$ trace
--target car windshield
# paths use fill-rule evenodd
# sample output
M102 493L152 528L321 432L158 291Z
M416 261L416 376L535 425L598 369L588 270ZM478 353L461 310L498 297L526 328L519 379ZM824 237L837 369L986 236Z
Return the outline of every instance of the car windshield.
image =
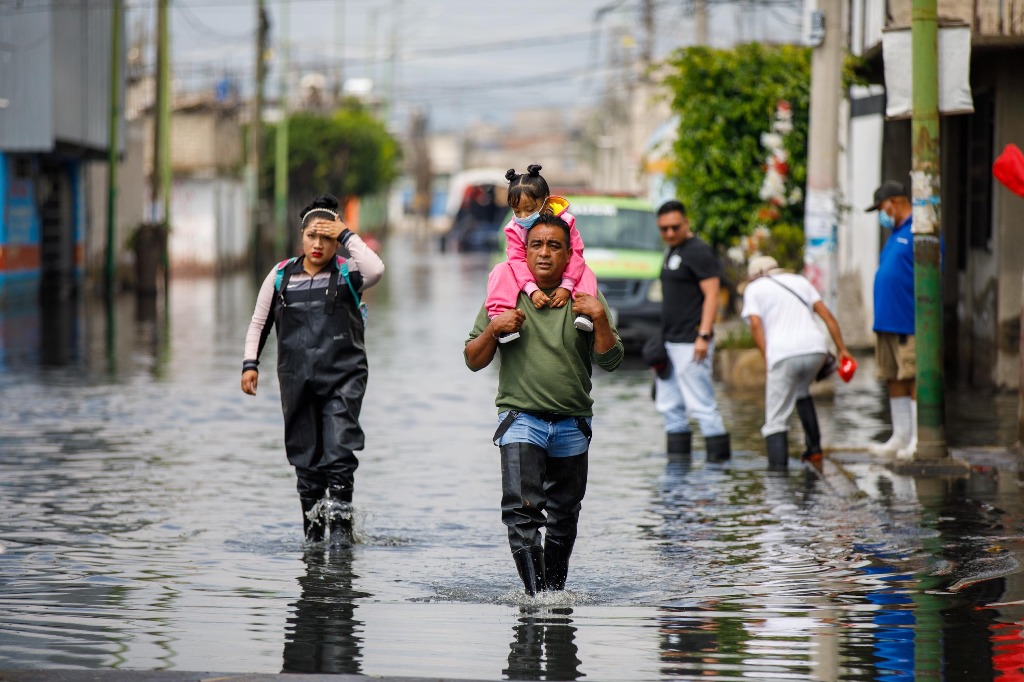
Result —
M590 204L578 200L570 204L569 210L577 219L577 226L586 248L628 249L661 251L664 247L657 228L655 217L653 211L622 208L608 204Z

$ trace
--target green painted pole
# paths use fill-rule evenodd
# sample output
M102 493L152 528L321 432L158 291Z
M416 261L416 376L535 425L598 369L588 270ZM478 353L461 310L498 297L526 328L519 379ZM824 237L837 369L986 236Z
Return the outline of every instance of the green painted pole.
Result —
M114 0L111 5L111 31L110 100L108 145L108 177L105 270L104 284L108 303L112 301L115 288L115 273L116 207L118 188L118 163L119 133L121 113L120 102L121 28L122 0Z
M935 460L949 457L944 430L944 389L942 339L942 301L940 259L940 136L938 102L938 47L937 0L913 0L911 32L912 50L912 186L913 208L916 360L917 365L918 445L915 460Z
M275 137L275 177L274 198L275 220L275 252L280 255L287 250L287 228L288 180L288 100L289 42L288 0L281 0L281 13L279 41L281 47L279 105L281 114Z
M264 106L264 91L266 76L267 35L269 28L269 21L266 8L265 0L257 0L257 39L255 73L255 90L250 128L249 164L250 168L250 222L252 233L251 245L253 270L257 272L263 267L263 259L266 255L263 251L266 247L266 237L260 218L260 209L262 197L261 190L262 186L261 179L263 147L263 126L262 117Z
M157 8L157 126L156 144L158 148L153 171L158 180L160 201L162 201L162 213L163 243L161 254L165 297L169 292L169 261L168 246L171 221L171 197L172 167L170 155L171 115L170 86L170 37L169 0L159 0Z

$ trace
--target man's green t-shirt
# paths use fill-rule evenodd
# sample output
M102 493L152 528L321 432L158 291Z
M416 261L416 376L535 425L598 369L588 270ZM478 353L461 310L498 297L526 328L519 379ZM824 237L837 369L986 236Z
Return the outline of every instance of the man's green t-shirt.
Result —
M536 308L525 293L520 293L517 307L526 314L520 330L520 338L497 346L500 359L498 390L496 402L499 412L512 409L547 412L570 416L592 417L591 378L593 362L607 371L615 370L622 362L624 349L613 325L612 330L616 337L616 344L604 354L594 354L594 334L575 329L571 302L560 308ZM481 307L467 343L480 335L489 323L486 307ZM610 323L611 317L606 300L599 291L598 298Z

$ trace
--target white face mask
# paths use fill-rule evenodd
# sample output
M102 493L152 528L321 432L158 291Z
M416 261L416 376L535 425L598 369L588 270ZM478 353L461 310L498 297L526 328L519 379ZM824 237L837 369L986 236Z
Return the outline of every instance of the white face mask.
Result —
M515 222L525 229L530 229L538 219L540 214L539 210L524 218L515 218Z

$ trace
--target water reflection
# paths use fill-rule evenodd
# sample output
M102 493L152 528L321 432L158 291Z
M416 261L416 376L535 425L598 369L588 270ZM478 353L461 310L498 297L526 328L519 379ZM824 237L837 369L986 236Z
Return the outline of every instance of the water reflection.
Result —
M357 495L368 539L348 555L304 556L282 436L275 372L265 373L265 391L252 400L238 391L240 351L258 282L247 278L174 281L169 299L119 297L108 318L103 303L84 298L43 308L0 310L0 668L74 667L269 672L349 672L379 676L550 679L756 678L831 681L926 678L957 680L1013 679L1024 665L1024 572L1024 514L1018 462L978 468L958 479L914 480L869 462L847 464L849 479L824 462L817 472L792 461L788 474L766 476L762 442L763 397L724 392L722 404L739 443L731 463L708 466L699 446L691 461L665 463L663 426L651 403L649 372L638 364L595 376L596 434L582 539L574 556L573 601L522 610L494 524L493 371L467 372L461 344L484 295L487 263L452 254L423 254L392 242L387 249L388 274L370 301L371 382L364 407L369 441ZM818 415L833 443L864 444L889 427L886 403L865 362L854 383L841 385ZM999 442L1017 402L962 392L949 396L953 444Z
M513 629L513 639L509 646L508 665L502 672L509 680L575 680L585 675L579 670L582 663L575 640L577 628L572 625L572 608L554 608L541 612L528 608L521 608L519 622Z
M357 607L355 600L371 597L369 593L353 589L352 555L350 550L338 551L309 550L304 555L306 573L297 579L302 590L299 599L291 605L292 613L287 620L282 669L283 673L329 673L358 674L362 672L361 651L363 623L355 618Z

